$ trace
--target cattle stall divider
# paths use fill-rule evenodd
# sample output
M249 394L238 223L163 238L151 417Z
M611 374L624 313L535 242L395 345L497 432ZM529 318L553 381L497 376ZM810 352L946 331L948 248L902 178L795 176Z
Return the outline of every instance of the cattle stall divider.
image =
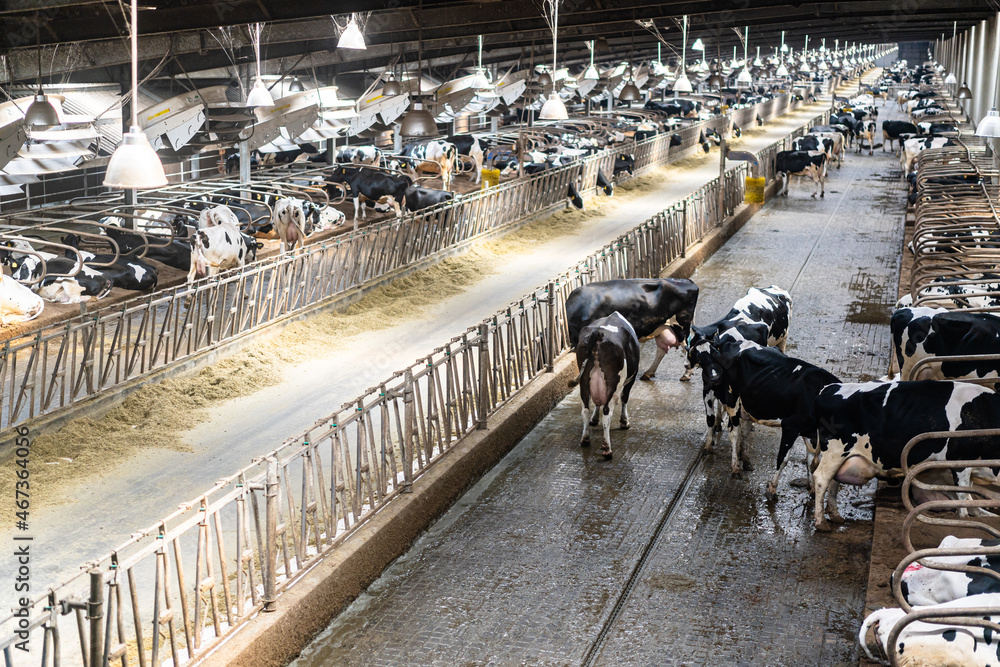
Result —
M201 357L219 347L255 335L269 327L322 306L324 302L513 225L564 205L568 188L573 184L582 192L596 192L598 170L610 175L617 155L635 154L635 177L696 146L703 128L728 133L733 123L749 126L757 115L770 120L798 105L793 95L787 94L680 129L682 146L670 151L670 132L605 150L569 165L525 179L486 189L399 219L391 219L309 245L299 251L251 262L242 270L196 281L190 290L185 285L168 288L32 330L0 344L0 434L42 415L65 414L80 404L108 394L138 380ZM242 189L267 192L269 180L242 185L209 180L171 185L144 195L136 209ZM66 206L31 213L28 218L42 223L1 230L0 234L21 231L63 231L86 216L112 215L114 208L76 216ZM687 238L700 238L719 204L694 203L688 217L694 225ZM325 175L330 168L307 168L273 177L281 182ZM725 209L730 212L741 200L742 190L727 177Z
M40 666L77 664L97 646L85 637L105 638L97 663L159 665L168 652L175 667L200 659L256 614L281 606L281 595L299 576L331 553L379 510L410 488L415 480L443 458L467 435L488 425L489 419L531 381L551 370L555 359L569 349L564 301L573 289L593 281L655 277L730 216L742 200L747 163L742 163L647 220L549 281L317 421L306 432L286 440L132 537L108 554L31 601L26 631ZM245 331L303 301L308 293L353 283L372 274L372 259L419 227L422 233L440 230L427 249L440 247L456 215L447 210L438 210L407 222L390 222L376 243L326 242L313 252L284 257L197 287L187 311L178 305L184 294L180 288L161 298L168 315L156 320L141 317L143 342L126 346L109 372L107 353L76 341L93 363L93 382L129 364L146 364L164 354L171 358L234 331ZM92 316L67 328L79 339L124 326L118 314ZM19 640L18 618L12 614L0 620L0 648L8 657ZM227 304L213 320L190 318L198 303ZM279 282L278 273L296 272L298 280L282 282L281 297L265 297L264 282ZM768 173L781 140L757 152L757 159ZM510 196L500 190L473 200L478 208ZM347 256L361 258L352 276L344 276ZM564 180L581 169L576 165L551 175ZM826 110L799 129L827 121ZM251 296L247 302L229 297L247 291ZM718 188L724 190L723 210L718 210ZM464 224L475 226L477 215L464 216ZM134 307L137 314L151 311L145 303ZM71 613L89 606L99 613ZM185 332L171 339L165 330Z

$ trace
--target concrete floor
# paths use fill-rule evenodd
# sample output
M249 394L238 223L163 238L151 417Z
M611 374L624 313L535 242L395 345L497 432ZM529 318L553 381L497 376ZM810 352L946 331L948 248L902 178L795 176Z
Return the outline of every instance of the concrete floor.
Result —
M727 439L714 455L699 456L704 426L699 382L678 383L682 360L674 353L656 379L633 390L631 431L611 431L615 460L604 462L596 445L581 450L579 398L573 393L303 652L295 667L338 665L687 665L822 666L857 665L859 652L855 637L862 615L872 531L872 485L840 492L847 522L830 534L813 534L809 494L788 482L804 476L803 449L794 449L775 503L764 500L764 485L773 470L778 431L757 426L749 452L757 471L730 479ZM842 169L831 169L825 199L810 199L808 186L793 184L788 199L774 199L692 277L702 288L695 322L704 323L721 316L748 287L776 284L792 291L793 311L788 353L825 367L846 380L870 379L884 374L888 351L888 317L896 295L903 224L903 189L895 156L879 153L848 156Z
M695 168L685 168L658 191L636 197L611 216L589 220L578 234L561 237L507 263L501 273L485 277L464 293L443 301L420 319L404 318L395 327L357 337L337 351L305 360L302 365L287 370L281 384L217 407L211 418L186 434L192 452L146 449L129 459L113 461L100 477L73 480L58 491L65 503L32 508L32 528L36 547L33 553L33 587L39 591L77 572L82 562L101 556L127 539L132 531L151 525L182 502L194 498L221 477L232 473L255 457L311 426L315 420L464 330L560 272L575 262L718 175L718 149L714 148ZM745 134L737 147L753 151L768 145L823 111L828 101L807 106L766 124L761 133ZM13 605L13 590L0 591L0 609ZM11 553L0 554L0 571L9 571L14 565ZM9 530L0 530L0 539L10 539Z

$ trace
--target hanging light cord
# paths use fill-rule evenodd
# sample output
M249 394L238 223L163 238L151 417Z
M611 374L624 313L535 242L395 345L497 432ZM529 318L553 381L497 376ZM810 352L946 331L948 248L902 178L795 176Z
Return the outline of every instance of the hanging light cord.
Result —
M258 22L252 25L252 42L254 50L256 63L257 77L260 78L261 74L260 63L261 65L260 44L263 24Z
M132 127L138 127L138 97L137 93L138 85L138 60L137 37L137 0L132 0L131 5L131 21L130 25L131 41L131 67L132 89L131 97L132 123Z

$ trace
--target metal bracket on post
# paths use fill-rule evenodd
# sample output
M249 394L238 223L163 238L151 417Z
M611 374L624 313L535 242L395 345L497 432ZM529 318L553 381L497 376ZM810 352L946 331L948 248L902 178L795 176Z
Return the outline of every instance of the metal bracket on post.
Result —
M556 286L555 282L548 282L547 311L547 357L546 372L554 372L554 358L556 349L555 338L555 327L556 323L555 312L555 294Z
M480 324L478 328L479 346L479 399L477 429L484 431L487 427L487 415L489 408L489 376L490 372L489 363L489 325L485 322Z
M278 480L278 461L274 456L265 457L267 465L265 488L265 515L266 519L265 534L265 553L261 555L264 560L262 570L263 586L264 590L263 599L263 611L272 612L276 610L276 567L277 551L276 547L277 533L277 521L279 497Z

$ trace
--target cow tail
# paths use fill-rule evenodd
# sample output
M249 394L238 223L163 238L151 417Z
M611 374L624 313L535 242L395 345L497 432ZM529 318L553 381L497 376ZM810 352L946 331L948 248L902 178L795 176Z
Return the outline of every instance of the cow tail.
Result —
M875 611L865 619L859 631L858 640L864 651L869 659L875 662L880 662L880 659L872 655L869 649L866 637L868 632L871 627L882 622L886 612L897 611L891 608L884 608ZM876 642L878 642L877 632L876 630ZM885 651L892 650L886 647Z
M585 370L587 364L585 364L580 370L579 374L573 379L569 381L568 385L570 388L574 388L579 385Z
M207 275L207 268L206 259L204 255L204 249L201 242L201 236L196 233L193 242L193 252L196 265L196 276L203 276Z

